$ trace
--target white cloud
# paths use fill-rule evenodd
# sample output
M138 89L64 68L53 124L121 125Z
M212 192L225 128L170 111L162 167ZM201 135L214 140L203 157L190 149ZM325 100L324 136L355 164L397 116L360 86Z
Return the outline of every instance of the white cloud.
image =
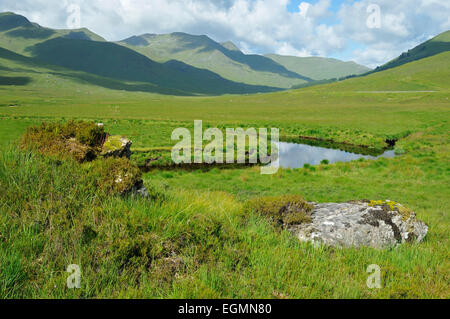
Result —
M310 7L310 3L304 2L303 2L297 7L299 7L300 15L301 17L306 18L306 16Z
M295 48L291 45L290 44L285 42L274 52L280 55L295 56L302 57L306 57L311 56L311 52L310 52L305 49L299 50Z
M166 33L178 31L196 34L206 34L218 41L230 40L240 45L243 51L261 53L274 52L301 56L310 55L333 56L343 52L352 52L349 48L352 42L359 43L365 50L356 50L346 59L372 66L384 63L408 49L412 43L418 43L450 28L450 0L363 0L355 2L344 1L339 11L337 24L327 24L328 19L335 14L330 10L331 0L320 0L312 4L306 0L299 4L299 12L287 12L288 0L63 0L0 0L0 11L15 11L42 25L57 28L66 28L67 8L70 3L78 3L81 8L81 24L109 40L117 40L134 35L146 33ZM367 27L367 6L372 3L379 4L381 11L381 29L371 29Z

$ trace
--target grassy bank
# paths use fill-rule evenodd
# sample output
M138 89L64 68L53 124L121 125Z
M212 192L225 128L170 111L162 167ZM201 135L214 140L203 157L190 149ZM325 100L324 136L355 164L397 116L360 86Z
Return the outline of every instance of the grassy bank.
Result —
M415 201L407 201L430 226L430 234L423 244L403 246L393 250L315 248L311 245L300 243L286 232L280 231L260 216L243 214L243 202L237 196L215 191L187 191L165 186L163 181L152 179L147 185L156 199L150 200L107 196L96 191L83 176L83 171L78 164L70 162L59 163L34 155L11 149L0 153L1 218L0 235L0 296L4 298L69 298L122 297L215 298L219 297L262 298L381 298L448 297L448 247L446 234L448 222L442 212L444 203L440 201L415 205ZM375 263L382 267L383 289L371 290L366 287L367 266ZM81 289L71 290L66 288L66 269L69 264L79 264L82 272ZM316 195L315 199L325 199L325 195Z

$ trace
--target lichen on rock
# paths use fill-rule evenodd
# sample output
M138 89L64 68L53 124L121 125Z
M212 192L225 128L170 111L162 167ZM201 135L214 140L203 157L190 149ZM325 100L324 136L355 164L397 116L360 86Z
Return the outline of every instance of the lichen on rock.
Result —
M121 136L116 135L114 136L108 136L105 142L102 147L101 155L105 157L125 157L129 159L131 155L131 150L130 150L132 143L128 138Z

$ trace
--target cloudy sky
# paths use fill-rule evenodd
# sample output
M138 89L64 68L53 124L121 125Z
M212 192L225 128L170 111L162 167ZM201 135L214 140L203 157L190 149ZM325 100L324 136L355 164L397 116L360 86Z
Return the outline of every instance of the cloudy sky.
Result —
M27 16L31 21L53 28L66 28L78 20L73 18L74 5L79 7L81 26L86 27L109 40L119 40L130 36L146 33L167 33L179 31L195 34L205 34L217 41L231 40L246 53L275 53L300 56L325 56L354 61L372 67L382 64L403 52L439 33L450 29L450 0L362 0L358 1L344 0L272 0L61 0L0 0L0 12L11 11Z

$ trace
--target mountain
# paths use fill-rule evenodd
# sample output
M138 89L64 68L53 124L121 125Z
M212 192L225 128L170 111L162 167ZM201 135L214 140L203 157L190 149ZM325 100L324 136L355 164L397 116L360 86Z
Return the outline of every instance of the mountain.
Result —
M353 62L346 62L335 59L318 57L303 57L287 56L272 54L267 54L265 56L284 66L288 70L298 73L317 81L326 79L339 78L351 75L357 75L365 73L371 70L371 69Z
M425 42L408 51L403 53L395 59L375 69L374 72L385 70L428 57L447 51L450 51L450 29Z
M204 35L194 35L178 32L164 35L147 34L131 37L118 42L120 44L136 51L144 55L153 60L160 62L166 62L170 60L178 60L195 67L209 70L229 80L254 85L261 85L282 88L289 88L293 85L303 84L312 80L307 77L287 69L283 66L269 58L259 55L247 55L243 53L231 42L227 42L223 44L218 43Z
M28 48L33 57L41 61L68 68L120 80L152 83L160 87L180 90L190 94L239 94L276 91L274 88L247 85L226 80L211 71L199 69L179 61L171 60L164 63L158 63L132 50L114 43L61 38L55 38Z
M322 90L331 91L347 91L373 93L403 91L450 91L450 51L447 51L415 61L363 76L351 78L346 80L308 88L308 90L313 90L318 91Z
M0 47L6 48L20 54L28 55L26 48L51 39L59 37L90 40L97 41L105 41L103 38L85 28L66 30L57 30L43 27L35 23L30 22L27 18L10 12L0 13Z
M221 43L222 46L227 49L231 51L236 51L241 52L241 51L234 43L230 41L226 41L226 42Z
M30 22L24 17L10 13L0 14L0 46L16 53L31 57L37 61L116 80L120 82L127 81L132 82L149 83L159 88L160 91L169 91L184 92L184 94L238 94L276 91L276 88L238 83L223 78L211 71L197 68L179 61L169 60L163 63L156 62L132 49L113 43L107 42L86 29L74 30L51 30Z
M52 89L58 92L65 90L82 92L99 92L104 88L116 90L120 90L146 92L173 95L187 95L186 93L179 90L160 87L151 83L123 81L115 79L100 76L84 72L71 70L66 68L44 63L33 58L27 57L2 48L0 48L0 85L30 86L35 88Z

